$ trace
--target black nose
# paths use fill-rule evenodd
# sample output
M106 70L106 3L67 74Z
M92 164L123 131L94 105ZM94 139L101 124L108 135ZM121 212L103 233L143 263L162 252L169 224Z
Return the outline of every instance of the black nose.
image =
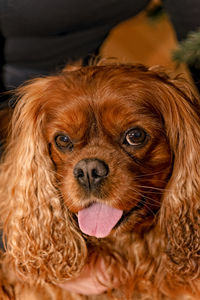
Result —
M94 189L98 187L107 176L109 172L109 169L107 164L103 161L98 159L92 158L90 159L84 159L78 162L75 167L74 170L74 177L76 178L80 185L87 189Z

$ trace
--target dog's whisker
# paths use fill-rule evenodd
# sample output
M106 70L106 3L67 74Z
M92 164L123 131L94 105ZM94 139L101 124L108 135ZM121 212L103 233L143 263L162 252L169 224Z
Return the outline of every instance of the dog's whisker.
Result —
M158 194L162 194L167 191L170 192L174 191L172 189L160 188L155 187L151 186L141 185L135 185L136 188L141 189L147 190L146 192L150 193L154 193L154 191L156 195L156 191Z
M149 197L144 193L139 190L138 190L131 188L134 192L140 196L140 198L142 198L148 200L149 200L153 203L158 203L160 207L160 201L153 198ZM156 196L158 193L155 193ZM138 200L137 197L136 200ZM154 194L153 192L152 194Z
M135 175L135 178L138 179L145 177L149 177L154 175L158 175L163 173L163 169L162 171L153 172L149 173L147 173L140 175L136 174L138 175Z

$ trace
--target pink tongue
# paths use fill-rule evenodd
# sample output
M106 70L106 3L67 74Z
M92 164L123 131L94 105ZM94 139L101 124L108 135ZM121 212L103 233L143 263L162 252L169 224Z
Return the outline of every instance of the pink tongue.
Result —
M82 232L88 235L97 237L98 238L103 238L107 236L122 216L123 212L123 211L103 204L97 203L96 203L78 212L78 220L79 226Z

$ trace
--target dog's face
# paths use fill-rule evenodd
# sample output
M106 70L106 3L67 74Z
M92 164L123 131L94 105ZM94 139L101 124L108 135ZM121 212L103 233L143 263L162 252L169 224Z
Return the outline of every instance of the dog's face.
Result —
M111 74L108 68L94 68L92 70L83 72L75 71L68 74L65 78L67 88L58 94L52 95L48 100L48 104L45 109L45 120L43 130L49 149L49 154L54 165L59 188L65 205L76 216L81 230L88 235L99 237L103 237L116 232L137 230L146 225L150 225L160 207L164 190L170 175L172 164L172 156L161 114L155 109L156 95L156 90L149 85L148 78L136 72L124 72L118 68Z
M8 247L7 256L14 264L17 272L30 279L38 280L38 273L41 281L58 282L79 275L94 245L96 253L104 247L112 252L119 240L125 243L125 248L129 247L129 233L136 232L135 238L140 242L139 251L145 247L144 232L150 232L149 244L160 253L161 248L169 257L175 272L195 276L199 265L199 230L200 142L199 100L183 80L171 78L161 71L153 70L140 66L118 65L81 67L73 71L67 70L58 75L37 79L21 88L16 92L19 98L13 114L11 131L4 161L1 167L0 206L1 218ZM106 239L97 242L94 237ZM120 269L127 268L121 264Z

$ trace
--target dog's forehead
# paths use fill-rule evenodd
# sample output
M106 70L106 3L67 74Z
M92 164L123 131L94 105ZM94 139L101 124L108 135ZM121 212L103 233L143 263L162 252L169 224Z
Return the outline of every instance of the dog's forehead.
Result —
M156 102L154 90L143 73L121 71L117 69L113 72L112 68L109 70L99 70L98 67L96 72L87 72L83 73L71 72L65 77L61 85L57 87L58 94L51 93L48 103L48 107L46 113L46 119L48 124L63 132L67 132L81 136L92 126L98 128L103 127L110 132L114 127L116 133L125 130L133 124L141 125L149 124L155 121L157 112L154 103Z
M71 136L75 135L77 139L82 138L92 128L96 128L96 130L103 130L110 133L118 135L133 125L148 126L149 122L155 121L155 113L152 112L152 107L148 107L148 103L153 101L148 101L148 97L142 88L134 88L127 85L126 89L122 88L120 81L111 87L109 82L104 82L101 84L92 86L84 84L81 86L76 87L75 85L61 96L48 111L47 116L48 124L56 130L62 132L66 132Z
M154 88L148 80L149 79L144 72L136 73L138 72L125 72L126 70L121 71L120 69L98 69L98 67L96 72L87 72L83 73L70 72L70 74L64 78L64 84L66 85L61 87L58 99L53 98L53 106L59 110L77 111L81 110L86 111L92 110L93 111L103 111L101 112L116 110L114 111L120 110L125 111L136 110L148 105L149 102L152 106L152 96Z

